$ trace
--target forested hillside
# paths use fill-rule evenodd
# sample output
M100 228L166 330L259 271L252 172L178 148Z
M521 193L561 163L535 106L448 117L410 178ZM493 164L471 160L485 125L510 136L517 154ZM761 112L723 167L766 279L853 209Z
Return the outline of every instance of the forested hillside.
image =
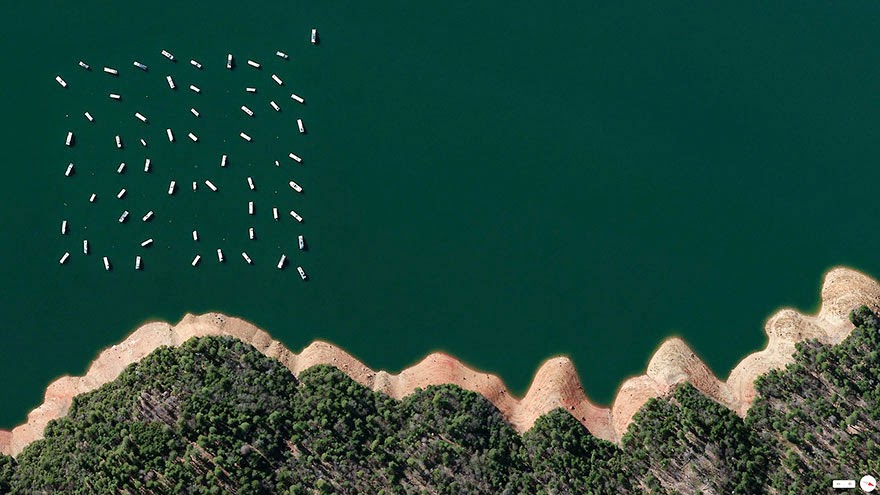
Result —
M193 339L178 348L160 348L96 391L76 397L68 416L50 423L43 440L32 443L16 459L0 456L0 493L131 494L324 494L466 494L767 493L806 494L832 493L830 479L880 473L880 374L878 317L864 307L851 316L858 327L845 342L832 348L812 341L801 344L793 366L758 379L759 397L744 420L685 383L664 398L651 400L640 410L620 446L597 439L561 408L543 416L525 435L518 435L491 403L481 396L452 385L429 387L398 401L359 385L335 368L317 365L295 378L287 368L238 340L222 336Z

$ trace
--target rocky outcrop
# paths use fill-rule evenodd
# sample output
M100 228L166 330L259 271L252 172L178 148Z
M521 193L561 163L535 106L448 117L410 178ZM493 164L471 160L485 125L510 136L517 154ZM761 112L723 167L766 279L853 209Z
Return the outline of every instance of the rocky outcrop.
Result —
M335 366L363 385L399 399L419 388L440 384L453 384L481 394L494 403L517 430L527 431L538 417L560 406L576 418L596 436L607 440L618 441L639 409L649 398L662 396L686 380L713 399L744 416L755 395L753 380L768 370L782 367L791 362L795 344L803 339L814 338L833 345L844 339L853 328L846 317L852 309L863 304L880 310L880 284L861 273L845 268L835 268L826 275L822 290L822 308L816 316L803 315L791 309L780 310L764 325L769 340L766 348L743 359L731 373L726 382L721 382L680 338L665 340L650 361L645 375L631 378L623 383L610 409L596 406L587 398L571 360L564 357L551 358L537 372L525 396L520 399L512 396L497 376L470 369L454 357L441 353L431 354L415 365L397 374L374 371L340 348L326 342L314 342L296 355L264 331L243 320L214 313L197 316L188 314L176 325L158 322L142 325L122 342L102 351L82 377L62 377L48 386L43 404L29 413L27 422L10 431L0 431L0 453L16 455L31 442L40 438L48 421L65 416L75 395L93 390L115 379L126 366L139 360L161 345L177 346L194 336L229 335L249 343L269 357L278 359L296 375L313 365L326 364Z

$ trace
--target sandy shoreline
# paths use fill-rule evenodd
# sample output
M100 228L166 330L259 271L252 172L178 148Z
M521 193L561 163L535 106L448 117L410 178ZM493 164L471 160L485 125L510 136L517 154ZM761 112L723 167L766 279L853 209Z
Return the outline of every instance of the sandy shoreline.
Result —
M31 442L41 438L47 421L65 416L75 395L93 390L115 379L128 364L138 361L161 345L178 346L193 336L230 335L249 343L269 357L277 358L296 375L316 364L329 364L335 366L363 385L398 399L430 385L451 383L481 394L494 403L519 432L527 431L538 417L557 407L563 407L598 437L617 442L626 430L636 411L650 398L661 396L683 381L689 381L710 397L743 416L754 398L753 379L769 370L782 367L791 362L795 343L810 338L833 344L842 341L853 329L847 318L850 310L863 304L880 310L880 283L852 269L834 268L826 274L821 293L821 309L817 315L803 315L791 309L782 309L765 323L768 342L766 348L743 359L731 372L726 382L719 381L680 338L666 339L647 365L646 374L628 379L621 386L611 408L597 407L587 398L573 364L566 356L549 359L538 370L525 396L520 399L512 396L497 376L470 369L454 357L441 353L430 354L417 364L396 374L372 370L342 349L317 340L296 355L264 331L243 320L214 313L197 316L188 314L176 325L160 322L146 323L120 343L104 350L92 363L83 377L60 377L47 387L43 404L29 413L27 422L9 431L0 430L0 453L16 455Z

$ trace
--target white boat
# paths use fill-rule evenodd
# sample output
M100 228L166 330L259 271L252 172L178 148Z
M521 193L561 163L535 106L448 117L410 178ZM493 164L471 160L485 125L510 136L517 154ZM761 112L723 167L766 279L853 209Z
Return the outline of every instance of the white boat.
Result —
M65 264L68 259L69 259L70 255L70 253L69 252L65 252L59 261L60 264Z
M240 135L243 139L249 142L253 140L252 139L250 136L243 132L241 132Z
M198 69L202 69L202 64L197 61L193 59L190 60L191 65Z
M222 250L218 248L217 251L218 261L222 263L224 260L224 258Z
M302 188L299 184L294 181L290 180L292 181L289 181L289 186L296 191L296 192L301 193L303 189Z
M303 221L303 219L298 213L293 210L291 210L290 213L291 216L299 222L302 223Z
M276 160L275 159L274 163L276 167L280 167L280 161Z
M305 249L305 240L303 235L298 235L298 239L299 249L304 251Z
M241 110L249 116L253 117L254 116L254 112L246 106L242 105L244 106L241 106Z
M275 74L272 74L271 76L274 81L279 85L283 85L283 81Z
M150 158L146 158L145 161L144 167L144 171L145 173L149 173L150 172L151 162Z
M60 85L65 88L67 87L67 83L60 77L62 76L56 76L55 79L58 83Z
M143 147L147 147L147 143L142 137L140 140L140 144L141 143Z
M116 147L119 149L120 149L124 146L122 144L121 137L118 135L116 135L115 138Z
M68 221L63 219L61 227L61 231L62 235L66 235L68 230Z
M254 215L254 211L255 211L254 207L254 203L253 201L249 201L248 204L248 214L250 215Z
M301 266L297 266L297 270L302 279L303 280L307 280L308 277L307 276L304 270Z
M189 89L196 93L200 93L201 92L200 88L196 86L191 84L189 87Z
M198 182L197 181L193 181L192 184L192 190L195 191L196 191L198 186Z
M146 65L137 61L134 61L133 64L136 67L144 71L147 71L148 69Z
M79 61L78 65L82 68L86 70L90 70L90 66L83 61Z
M117 197L117 199L121 199L126 195L127 191L125 188L123 188L118 192Z
M89 245L88 240L83 240L83 254L88 254L89 252Z
M194 268L199 262L201 258L200 255L196 255L191 263L191 264Z
M140 255L138 255L136 256L135 265L135 270L141 270L142 264L142 259Z
M65 144L69 147L73 145L74 137L74 135L72 131L68 131L66 139Z
M120 174L124 173L126 166L124 162L121 162L117 168L117 173Z
M118 75L118 70L114 68L106 67L106 66L102 68L104 72L113 75Z
M109 271L111 269L111 265L108 257L104 256L103 259L103 264L105 268L105 271Z
M83 113L89 122L93 122L94 120L93 116L88 112Z
M148 119L142 114L136 111L134 115L140 120L145 123L148 122Z
M231 53L227 55L227 59L226 68L231 70L233 67L234 61L233 56Z
M65 172L65 176L69 177L70 176L74 173L74 164L70 162Z
M255 238L255 234L253 226L248 229L248 235L250 240L254 240Z
M295 161L299 163L302 163L302 158L295 154L291 152L290 154L289 152L289 157Z
M248 176L250 177L247 177L247 182L250 189L251 190L255 190L255 186L252 177Z
M199 117L200 115L200 114L195 108L191 108L190 110L192 114L196 117Z
M249 59L247 62L248 64L249 65L253 67L258 69L261 67L259 63Z
M270 106L277 112L281 111L280 110L280 108L276 102L272 101L270 101Z
M89 200L90 203L94 203L97 197L96 193L91 193Z
M312 27L310 40L312 44L317 45L318 43L318 36L317 29Z
M153 244L153 240L152 238L148 238L141 243L141 247L147 247Z
M215 192L219 189L209 180L205 180L205 183L208 188Z
M121 100L121 95L113 93L109 93L109 98L116 100Z
M124 223L127 219L129 215L129 211L125 210L119 218L118 221L120 223Z
M193 142L197 142L198 140L198 138L194 133L190 132L189 131L188 136Z
M295 94L291 94L291 98L301 104L304 104L304 99L301 97Z
M174 142L174 136L172 131L169 127L168 129L167 127L166 132L169 142Z
M145 222L149 221L154 215L154 211L150 210L142 217L142 221Z
M176 182L173 180L171 180L169 185L168 192L169 195L173 195L174 193Z
M278 209L277 207L273 207L272 212L273 210L273 217L275 221L279 220L279 214Z
M305 133L305 130L304 125L302 119L297 119L297 123L298 129L300 133Z
M198 234L197 230L193 230L195 231L192 231L192 235L193 241L198 241Z
M169 52L163 49L161 52L161 54L171 61L174 61L175 59L173 55Z
M246 90L247 92L252 93L256 93L257 91L258 90L254 87L247 87Z
M281 51L276 51L276 56L286 60L290 57L285 53Z
M226 167L227 165L227 155L225 154L223 154L221 158L220 166L222 167Z
M177 87L176 86L171 75L167 75L166 78L167 83L171 89L175 89Z
M252 260L251 259L247 254L246 252L242 252L241 254L244 259L248 264L252 264Z
M279 269L283 269L285 265L286 261L286 255L282 254L277 264L277 268Z

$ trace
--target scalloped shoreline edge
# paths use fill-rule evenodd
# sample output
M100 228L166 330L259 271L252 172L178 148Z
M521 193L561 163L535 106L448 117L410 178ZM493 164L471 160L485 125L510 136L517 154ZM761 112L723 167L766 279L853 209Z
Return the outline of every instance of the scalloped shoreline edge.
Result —
M627 429L634 415L649 399L667 394L678 384L687 381L709 397L744 417L755 396L754 379L772 369L780 369L792 362L796 343L811 338L833 345L845 339L854 328L847 318L851 310L862 305L880 310L880 283L853 269L837 266L825 274L821 292L821 308L816 315L805 315L788 308L780 310L767 320L764 328L768 338L766 347L745 357L731 372L726 381L720 381L680 338L667 338L652 356L644 375L629 378L621 385L610 408L596 406L587 398L573 363L564 356L549 358L538 369L525 395L521 398L513 397L498 376L471 369L454 357L443 353L432 353L416 364L396 374L373 370L342 349L326 342L314 341L297 355L250 322L218 313L199 315L186 314L176 326L163 322L150 322L139 327L121 342L103 350L81 377L62 376L47 387L43 403L29 413L26 422L10 430L0 430L0 453L16 457L29 443L42 438L47 422L65 416L75 395L91 391L113 380L130 364L138 361L160 346L178 346L194 336L229 335L248 343L267 356L279 360L297 376L305 369L320 364L335 366L362 385L400 400L418 388L442 384L453 384L485 396L520 433L529 430L537 418L560 406L585 426L594 436L617 443Z

